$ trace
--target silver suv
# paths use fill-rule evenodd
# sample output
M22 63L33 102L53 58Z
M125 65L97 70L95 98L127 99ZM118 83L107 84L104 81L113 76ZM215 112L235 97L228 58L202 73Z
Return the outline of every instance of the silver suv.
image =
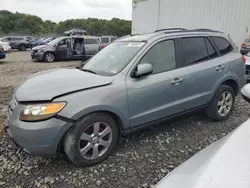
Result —
M131 36L120 39L112 43L93 57L84 65L75 69L59 69L35 74L15 89L12 101L9 106L8 117L5 129L15 142L31 154L40 155L55 155L63 149L67 155L76 165L91 165L101 162L111 153L121 136L137 130L195 110L204 109L209 118L216 121L221 121L228 118L234 107L235 97L246 81L245 74L245 65L239 52L228 36L220 32L209 30L198 30L170 29L149 34Z

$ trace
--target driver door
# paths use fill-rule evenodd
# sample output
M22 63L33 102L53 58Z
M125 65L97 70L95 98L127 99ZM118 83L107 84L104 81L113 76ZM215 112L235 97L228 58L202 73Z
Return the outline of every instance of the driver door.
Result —
M136 129L141 127L148 123L163 119L167 117L180 112L184 110L185 94L186 87L185 86L185 76L182 68L179 67L179 60L178 56L176 52L176 44L175 40L165 40L159 42L152 47L146 53L141 59L138 63L150 63L153 68L153 73L148 75L137 78L131 78L130 75L127 76L126 81L129 105L130 124L132 129Z
M57 46L56 49L55 53L57 58L62 60L70 58L69 57L68 50L70 47L70 39L64 39L60 41Z

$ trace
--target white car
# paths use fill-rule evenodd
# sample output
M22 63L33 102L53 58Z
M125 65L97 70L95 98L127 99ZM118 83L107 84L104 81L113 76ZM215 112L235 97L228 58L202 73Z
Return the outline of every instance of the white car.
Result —
M10 47L9 43L5 42L1 42L0 40L0 44L3 48L5 52L9 52L11 49L11 45Z

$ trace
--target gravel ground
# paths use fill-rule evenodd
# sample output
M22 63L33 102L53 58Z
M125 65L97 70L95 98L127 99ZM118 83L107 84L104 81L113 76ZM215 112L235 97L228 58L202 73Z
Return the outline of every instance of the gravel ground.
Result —
M46 158L31 156L27 154L13 144L6 135L0 136L0 187L16 188L37 187L60 187L64 188L83 187L114 187L119 188L126 187L150 187L156 183L176 167L200 150L210 144L226 135L246 120L247 120L250 114L250 106L238 96L235 109L229 120L219 123L213 122L203 117L202 113L198 114L192 114L133 134L123 138L116 150L108 159L101 164L88 168L78 167L72 164L66 157L62 156L55 158ZM9 100L13 87L17 84L24 78L31 74L41 70L65 66L74 66L79 62L60 62L53 64L42 64L30 62L28 56L28 52L15 52L8 55L6 62L0 64L0 126L3 122L7 101Z

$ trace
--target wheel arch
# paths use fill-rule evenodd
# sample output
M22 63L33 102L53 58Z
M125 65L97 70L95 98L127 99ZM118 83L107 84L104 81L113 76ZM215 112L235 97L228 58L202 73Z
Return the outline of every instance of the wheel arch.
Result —
M239 81L239 79L237 77L233 76L229 76L221 80L217 83L215 88L214 89L211 97L213 98L214 95L221 85L227 85L233 88L233 89L235 93L236 96L238 94L240 89L239 84L240 86Z
M86 116L91 115L89 114L100 113L105 113L113 117L116 122L118 126L118 141L120 140L122 135L124 135L124 123L125 123L123 119L116 113L111 110L92 110L94 111L90 111L87 113L79 113L74 116L74 122L75 122ZM75 125L73 124L72 126L65 131L58 144L57 151L57 153L61 153L64 152L63 145L63 140L64 140L66 135L70 129Z
M55 58L56 61L57 57L56 59L56 53L50 50L45 52L44 51L43 58L44 59L46 53L50 53L54 54Z

